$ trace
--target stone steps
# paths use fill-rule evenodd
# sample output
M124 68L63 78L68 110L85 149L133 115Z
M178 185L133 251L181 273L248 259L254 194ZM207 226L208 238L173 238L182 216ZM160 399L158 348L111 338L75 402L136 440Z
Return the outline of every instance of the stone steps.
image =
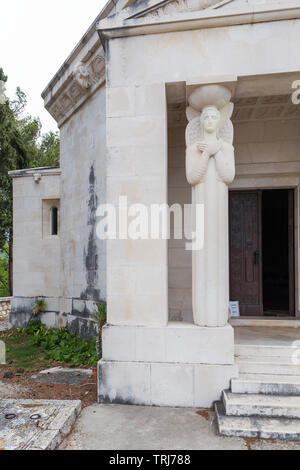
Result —
M227 416L222 402L217 402L215 405L216 414L219 431L221 435L231 437L256 438L280 440L300 441L300 419L295 419L277 418L250 416L252 417Z
M290 346L283 346L285 345L277 346L269 345L235 344L235 354L237 358L242 357L272 357L291 358L297 348Z
M230 416L266 416L271 417L300 418L300 396L285 396L257 394L239 394L228 391L223 391L223 402L226 414Z
M300 376L300 364L292 364L292 358L284 357L276 357L264 356L258 357L244 356L240 356L236 358L236 362L239 368L240 374L244 374L285 375L289 375Z
M245 332L239 332L240 342L235 344L235 356L239 371L239 377L231 379L231 389L223 392L221 401L215 404L216 413L220 434L226 436L289 440L300 441L300 363L299 346L297 342L298 334L292 334L288 331L281 331L275 338L267 333L263 336L258 334L258 344L248 344Z
M288 396L300 396L300 376L279 375L247 374L240 374L239 378L231 380L231 389L232 393L277 395Z
M268 357L267 362L265 357L255 357L251 358L247 357L238 362L240 373L239 377L231 380L231 391L223 391L222 402L216 402L215 407L220 434L226 436L300 441L300 381L299 366L290 365L286 357ZM241 373L241 365L246 365L245 370L251 369L252 373ZM265 373L256 373L263 370Z

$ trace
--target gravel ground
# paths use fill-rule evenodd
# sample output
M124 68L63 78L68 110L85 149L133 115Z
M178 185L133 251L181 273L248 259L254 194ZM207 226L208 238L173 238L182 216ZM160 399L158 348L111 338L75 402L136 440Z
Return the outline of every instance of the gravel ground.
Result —
M1 399L12 398L21 398L25 396L30 392L29 388L23 385L13 384L4 383L4 382L0 380L0 401Z

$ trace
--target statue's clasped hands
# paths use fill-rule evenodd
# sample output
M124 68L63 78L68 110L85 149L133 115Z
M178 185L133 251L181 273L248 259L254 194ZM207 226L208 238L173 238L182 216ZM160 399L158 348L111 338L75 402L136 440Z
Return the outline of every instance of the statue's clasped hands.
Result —
M198 151L202 152L202 153L206 152L209 156L210 157L215 155L221 148L221 146L222 146L220 141L215 141L213 142L200 142L196 144L197 146Z

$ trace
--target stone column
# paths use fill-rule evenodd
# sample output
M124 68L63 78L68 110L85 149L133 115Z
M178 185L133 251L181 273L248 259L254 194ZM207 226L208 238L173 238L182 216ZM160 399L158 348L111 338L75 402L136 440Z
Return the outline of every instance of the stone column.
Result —
M165 84L154 84L146 86L114 87L107 89L107 145L108 149L107 170L107 202L118 209L120 197L127 198L128 208L133 205L140 204L149 211L152 204L167 204L167 120ZM118 326L166 326L168 321L168 293L167 240L136 239L126 238L125 232L123 239L109 240L107 244L107 292L108 324Z
M228 234L228 185L233 181L235 174L234 149L232 145L233 137L233 129L230 119L234 105L230 103L231 93L227 88L217 85L208 85L195 89L189 98L189 107L186 112L189 122L186 134L187 147L186 156L186 172L188 181L192 186L193 213L196 214L196 205L202 205L204 212L204 218L195 230L203 230L203 234L197 233L198 238L205 240L202 247L196 246L193 250L193 311L195 324L204 327L223 327L228 323L229 309L229 257Z

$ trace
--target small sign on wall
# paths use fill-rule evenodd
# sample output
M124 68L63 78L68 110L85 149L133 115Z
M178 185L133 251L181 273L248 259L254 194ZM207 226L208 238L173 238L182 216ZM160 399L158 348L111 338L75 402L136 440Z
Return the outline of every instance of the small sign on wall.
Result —
M239 301L233 301L231 302L230 303L230 318L239 317L240 317L240 314Z

